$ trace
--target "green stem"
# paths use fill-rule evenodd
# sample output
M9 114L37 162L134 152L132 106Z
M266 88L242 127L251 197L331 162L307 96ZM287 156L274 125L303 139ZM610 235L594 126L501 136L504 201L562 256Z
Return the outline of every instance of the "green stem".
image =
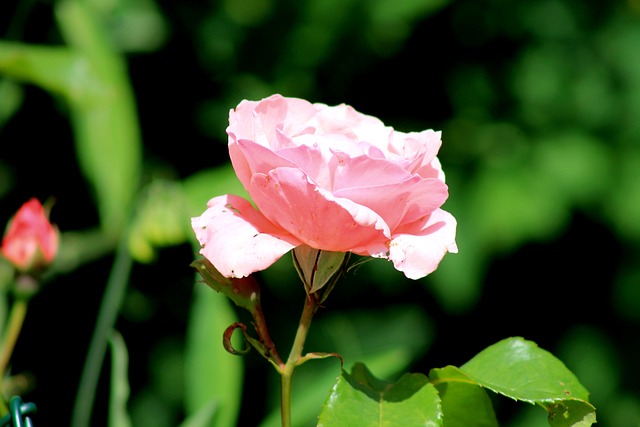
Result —
M301 357L305 341L307 336L311 321L318 308L318 304L315 296L311 295L306 297L305 304L300 320L298 328L289 357L281 372L281 409L282 427L291 427L291 389L293 374Z
M85 362L77 392L71 423L71 427L85 427L89 426L97 386L108 341L121 306L127 285L129 276L133 263L127 247L128 233L123 233L115 254L115 259L100 306L100 310Z
M3 338L2 347L0 354L0 385L4 378L7 367L12 354L26 316L29 298L17 298L14 302L12 306L6 331Z

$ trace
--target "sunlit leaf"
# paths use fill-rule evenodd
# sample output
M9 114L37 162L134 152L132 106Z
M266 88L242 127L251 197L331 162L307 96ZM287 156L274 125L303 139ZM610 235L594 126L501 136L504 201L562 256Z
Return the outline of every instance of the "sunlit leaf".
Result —
M575 376L561 361L545 350L538 347L535 343L519 338L510 338L501 341L485 349L460 368L469 378L485 388L514 399L540 405L548 409L550 426L557 427L573 426L578 427L588 426L595 422L595 409L588 401L588 393Z
M430 379L438 391L440 396L445 427L499 427L491 401L486 391L456 367L449 366L441 369L433 369L429 374Z
M324 427L339 426L419 426L427 426L431 427L442 426L442 414L438 392L425 375L421 374L405 374L394 383L386 382L375 378L363 364L356 364L353 368L351 374L344 372L335 385L319 417L318 426Z

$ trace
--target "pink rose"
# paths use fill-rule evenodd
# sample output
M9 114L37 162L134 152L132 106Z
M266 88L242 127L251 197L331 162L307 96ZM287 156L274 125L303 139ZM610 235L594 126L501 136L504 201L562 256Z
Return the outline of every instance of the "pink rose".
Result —
M201 216L192 219L192 227L202 247L201 252L225 277L242 277L267 268L295 246L304 245L323 250L343 252L388 259L409 278L418 279L434 271L446 252L458 252L455 240L456 221L453 216L439 208L449 196L443 172L436 156L441 145L440 132L427 131L406 133L396 131L376 118L359 113L347 105L330 106L310 103L305 100L274 95L260 101L243 101L230 114L228 132L230 156L235 172L254 202L257 209L248 201L233 195L217 196L208 202L208 208Z
M22 271L29 271L45 267L53 261L57 252L59 235L57 228L51 224L40 202L33 198L22 205L11 221L5 233L2 243L2 255L7 259L18 269Z

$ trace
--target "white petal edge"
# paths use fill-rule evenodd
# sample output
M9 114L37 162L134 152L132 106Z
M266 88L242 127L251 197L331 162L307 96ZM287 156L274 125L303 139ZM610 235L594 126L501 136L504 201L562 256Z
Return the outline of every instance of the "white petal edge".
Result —
M191 223L197 239L202 246L200 252L206 258L226 277L241 278L267 268L300 243L292 236L288 235L270 222L246 200L240 197L232 195L226 195L211 199L208 203L208 208L201 216L192 218Z
M401 234L393 236L389 245L389 252L388 259L393 262L396 269L403 272L407 278L416 280L424 277L436 270L444 255L448 252L457 254L458 250L455 240L456 228L457 223L454 217L444 210L436 209L423 229L424 233L417 235Z

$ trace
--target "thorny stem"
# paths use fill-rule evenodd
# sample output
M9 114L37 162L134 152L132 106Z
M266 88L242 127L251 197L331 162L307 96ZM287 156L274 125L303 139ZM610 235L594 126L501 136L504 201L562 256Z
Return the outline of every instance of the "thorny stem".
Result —
M305 341L310 327L311 321L319 306L316 298L314 294L306 296L305 304L291 351L287 361L280 373L281 377L281 409L282 427L291 427L291 389L293 373L301 357Z
M281 359L271 338L265 321L261 306L258 304L252 312L253 322L255 328L261 341L268 351L267 357L274 365L278 369L284 369L284 364Z

